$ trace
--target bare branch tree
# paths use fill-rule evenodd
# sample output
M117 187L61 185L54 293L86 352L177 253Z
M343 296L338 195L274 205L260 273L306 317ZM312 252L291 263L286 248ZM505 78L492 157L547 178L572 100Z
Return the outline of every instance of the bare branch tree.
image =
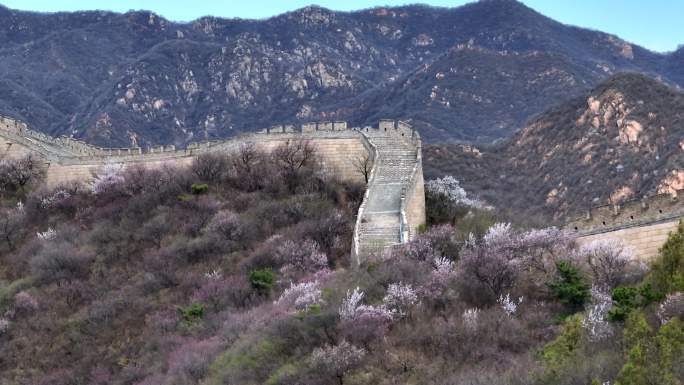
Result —
M29 184L37 184L43 177L44 173L39 160L32 155L28 155L22 158L3 160L0 164L0 190L24 194Z
M354 168L354 170L358 172L364 177L365 183L368 183L373 164L371 157L368 153L358 157L352 160L352 165Z
M215 182L219 181L225 169L226 164L226 160L224 156L217 154L201 154L193 162L191 168L194 174L198 176L203 182Z
M16 244L22 236L25 228L25 218L22 212L17 209L9 209L0 211L0 237L7 247L9 251L14 251Z
M305 166L311 165L314 159L315 152L315 147L307 140L291 141L289 140L284 143L273 150L272 154L276 162L285 169L286 173L293 175L300 169Z
M275 163L282 171L282 175L289 191L293 193L300 184L305 169L313 170L316 164L316 148L307 140L291 141L289 140L284 143L273 150L271 154Z

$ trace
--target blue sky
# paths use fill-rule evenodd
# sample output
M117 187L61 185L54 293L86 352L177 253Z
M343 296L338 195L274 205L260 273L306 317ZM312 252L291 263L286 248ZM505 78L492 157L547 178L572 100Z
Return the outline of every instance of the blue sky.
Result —
M684 44L684 0L521 0L527 5L546 15L564 23L600 30L617 35L628 41L636 43L653 50L662 52L675 50L680 44ZM314 3L335 10L353 10L378 6L393 6L407 4L413 1L399 0L261 0L254 1L240 0L112 0L108 1L86 0L0 0L5 6L16 9L50 12L101 9L122 12L141 9L151 10L171 20L180 21L189 21L205 15L225 17L256 18L264 18L295 9ZM465 0L424 0L419 2L437 6L454 7L471 1Z

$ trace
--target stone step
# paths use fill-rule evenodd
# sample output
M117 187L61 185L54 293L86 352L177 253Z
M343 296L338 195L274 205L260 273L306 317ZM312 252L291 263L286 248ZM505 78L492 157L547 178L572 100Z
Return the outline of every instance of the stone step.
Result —
M359 229L359 251L366 254L376 252L401 242L400 226L401 220L400 215L401 199L409 185L409 181L415 166L417 155L415 147L398 137L383 135L377 132L369 135L371 143L377 148L378 156L373 183L369 187L369 197L364 210L364 217Z

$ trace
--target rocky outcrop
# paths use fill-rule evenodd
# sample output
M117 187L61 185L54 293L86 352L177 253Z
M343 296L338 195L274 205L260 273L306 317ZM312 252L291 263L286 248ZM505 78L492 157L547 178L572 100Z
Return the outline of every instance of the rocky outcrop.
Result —
M432 176L451 174L460 179L465 188L498 207L512 209L518 212L534 213L561 220L579 210L602 204L618 204L633 199L660 193L672 193L684 187L684 151L682 145L684 138L684 93L657 80L638 74L619 74L584 95L554 108L532 120L510 140L491 147L482 147L482 156L478 158L460 149L456 145L431 147L427 151L428 166L426 170Z

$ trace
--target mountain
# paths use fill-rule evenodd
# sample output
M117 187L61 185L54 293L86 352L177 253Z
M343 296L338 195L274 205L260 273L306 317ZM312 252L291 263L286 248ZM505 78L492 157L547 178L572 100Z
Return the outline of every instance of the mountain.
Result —
M587 94L553 108L535 119L510 139L498 145L476 149L462 145L444 145L428 146L425 151L428 178L451 173L462 180L467 190L477 194L497 206L530 213L552 216L558 219L598 204L616 203L657 193L673 192L684 187L684 122L684 93L646 76L634 73L617 75L604 82Z
M676 86L684 86L684 56L681 51L669 54L654 53L608 34L564 25L542 15L514 0L487 0L452 9L416 5L339 13L313 6L263 20L223 19L208 16L189 23L173 23L151 12L86 12L43 14L0 8L0 113L26 121L33 127L48 133L69 135L108 147L168 143L182 145L192 141L225 137L277 123L344 119L359 125L374 122L378 117L412 119L427 141L457 140L485 142L509 136L531 117L574 95L579 95L619 71L644 72Z

